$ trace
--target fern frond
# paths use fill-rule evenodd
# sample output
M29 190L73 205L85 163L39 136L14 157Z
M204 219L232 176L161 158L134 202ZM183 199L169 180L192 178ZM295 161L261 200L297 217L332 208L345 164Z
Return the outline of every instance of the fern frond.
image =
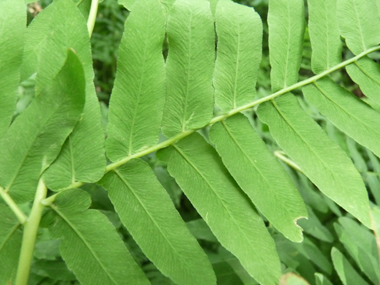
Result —
M62 150L53 164L44 174L44 180L49 188L56 191L66 187L72 183L78 181L90 183L99 180L104 173L105 164L104 147L104 135L100 120L100 112L93 81L94 75L91 56L90 43L85 20L73 1L57 1L47 7L28 27L25 40L24 57L22 67L22 78L25 79L37 71L36 90L37 95L56 76L66 57L67 49L71 48L75 51L84 69L86 100L83 113L75 128L66 141Z
M380 172L380 149L378 145L380 118L380 66L371 59L371 53L380 51L379 0L308 0L308 27L305 21L305 0L270 0L268 19L272 94L258 98L263 92L255 92L262 51L263 26L256 11L227 0L120 0L131 12L125 24L125 31L120 45L117 75L110 102L106 147L106 153L111 163L105 168L104 135L100 125L100 113L95 94L89 39L84 19L72 0L60 0L53 3L36 18L28 28L21 71L16 67L4 69L14 81L20 71L23 80L36 73L36 97L29 107L8 127L14 102L4 95L0 117L0 162L0 188L18 203L31 201L37 180L42 177L50 189L59 193L34 204L50 207L45 218L53 238L61 240L60 252L68 267L83 284L149 284L148 280L131 256L110 222L98 211L88 209L91 201L85 191L72 189L95 181L106 189L120 219L146 256L160 272L178 284L215 284L222 268L238 280L242 269L250 282L254 279L263 284L278 284L281 274L281 261L276 247L284 250L286 256L291 255L290 249L300 253L299 261L330 273L334 267L342 280L355 280L355 285L366 281L354 270L344 255L334 248L332 252L333 266L312 241L306 238L302 244L295 245L288 240L302 242L302 229L316 240L331 242L334 238L332 232L321 224L313 210L327 211L328 207L338 216L342 215L336 203L361 222L361 226L342 216L334 227L349 254L370 281L378 284L379 276L373 269L378 262L371 251L374 247L374 237L364 233L367 227L375 227L366 188L362 178L356 142L366 147L375 172ZM155 152L203 219L185 224L177 212L164 188L158 181L149 165L140 158L147 155L154 158ZM332 201L315 207L324 197L320 192L306 193L307 189L298 193L294 184L242 112L254 108L256 123L265 124L279 147L277 157L289 162L302 174L289 173L300 187L310 188L311 182ZM17 253L20 232L17 220L8 218L9 208L0 204L0 211L8 219L0 221L0 262L7 270L13 266L14 260L1 258L9 252ZM321 113L318 118L336 126L356 141L334 142L302 106L306 103L296 90L301 88L307 101ZM333 80L332 73L344 67L368 98L365 103ZM225 260L219 259L220 267L208 259L190 231L199 239L216 242L230 252ZM306 26L311 42L311 70L315 75L299 82ZM361 171L372 191L380 182L369 175L366 164ZM353 56L341 62L342 36ZM355 238L365 240L363 247L354 246L349 231L360 233ZM16 42L21 41L22 32L16 24L12 31L17 34ZM21 50L17 50L10 62L19 63ZM162 43L168 44L168 55L165 61L162 51ZM0 37L0 51L9 52ZM11 269L3 276L7 282L13 273ZM13 94L13 82L4 90ZM302 201L313 200L313 209ZM284 276L302 281L296 274ZM0 36L9 35L0 28Z

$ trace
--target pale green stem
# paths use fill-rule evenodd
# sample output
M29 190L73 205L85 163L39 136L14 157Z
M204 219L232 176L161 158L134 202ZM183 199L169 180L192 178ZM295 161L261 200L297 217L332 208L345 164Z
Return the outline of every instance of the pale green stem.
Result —
M301 81L286 88L280 90L272 94L237 108L235 108L226 114L214 117L209 123L204 126L204 127L212 125L223 120L240 112L245 111L265 102L272 100L279 96L287 93L312 83L328 75L333 72L338 70L350 64L355 62L361 58L373 52L380 50L380 46L376 46L367 50L352 58L342 62L339 64L327 70L308 79ZM105 173L113 170L125 164L130 160L144 156L153 152L169 146L181 139L197 131L196 129L194 130L187 130L152 147L147 148L143 150L132 155L127 156L120 160L110 164L106 168ZM81 187L84 183L80 182L75 182L68 187L62 190Z
M27 285L33 254L35 243L44 205L41 204L41 201L46 198L47 193L47 189L42 179L40 179L35 196L33 204L30 215L24 226L24 230L20 255L16 278L16 285Z
M87 23L87 27L89 32L90 37L91 37L95 24L97 13L99 2L99 0L92 0L91 2L91 6L89 15Z
M299 166L294 162L285 156L285 152L281 151L275 151L274 154L275 156L290 166L294 169L302 173L304 173L303 172Z
M0 188L0 195L5 202L10 208L14 213L18 219L21 224L24 225L27 219L26 215L25 215L13 200L9 194L1 187Z
M54 204L54 202L56 198L62 191L60 191L60 192L53 195L45 199L41 200L41 204L45 206L50 206L53 202ZM76 187L71 187L74 188ZM78 186L77 188L79 188Z

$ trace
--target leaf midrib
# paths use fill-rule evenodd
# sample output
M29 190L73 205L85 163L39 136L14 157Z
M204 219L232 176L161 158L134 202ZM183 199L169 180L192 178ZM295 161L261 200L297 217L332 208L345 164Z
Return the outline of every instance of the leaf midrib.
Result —
M260 99L256 100L234 109L225 114L213 117L204 127L212 125L238 113L252 108L258 105L272 100L275 98L299 88L301 88L314 82L332 73L333 72L353 63L363 57L373 52L380 50L380 46L376 46L368 49L350 59L344 61L322 72L302 81L296 83L286 88L282 89ZM140 151L132 155L124 157L119 160L108 165L105 170L106 173L115 169L135 158L139 158L146 155L167 147L197 131L197 129L192 129L178 134L164 141L153 146ZM77 188L85 184L82 181L81 183L77 183L70 186L72 188Z
M249 161L260 175L264 180L269 189L277 188L272 185L271 185L267 178L256 165L252 160L250 157L241 146L235 138L230 131L230 130L223 120L222 123L226 130L229 135L234 142L235 144L241 151L244 155ZM246 192L249 197L254 197L251 192L252 191L247 191L249 192ZM291 213L288 211L288 207L283 207L285 212ZM275 183L274 186L279 185ZM282 187L285 185L281 185ZM254 203L255 205L257 204L255 203Z
M85 244L86 247L90 252L94 258L101 267L106 274L109 278L114 284L119 285L109 273L106 269L101 261L103 260L99 258L98 257L90 245L80 231L76 229L75 225L73 225L70 221L58 208L58 207L53 204L49 206L58 214L77 235L81 241Z
M371 74L367 74L369 73L364 69L362 67L358 62L353 63L358 67L363 74L367 76L370 80L374 81L377 85L380 85L380 79L379 81L374 78Z
M255 253L256 253L256 251L252 244L250 240L246 235L246 234L241 228L237 222L235 218L235 215L231 215L231 214L227 207L221 198L209 182L194 164L190 161L186 155L180 148L175 145L172 146L176 149L176 150L191 167L197 172L206 183L223 206L223 207L232 219L237 227L244 237Z
M60 99L61 103L60 101L57 105L56 103L56 108L53 109L48 117L44 117L45 119L35 133L36 134L33 139L34 140L29 140L30 142L29 146L26 151L26 152L23 153L23 157L18 166L17 169L5 190L5 192L9 192L10 191L13 184L17 178L19 173L23 166L25 161L29 156L30 151L33 147L38 138L42 131L46 126L47 124L56 113L57 110L61 109L60 107L63 105L69 95L65 92L66 95ZM45 165L46 168L49 165Z
M13 235L21 225L22 224L18 223L17 224L16 223L6 236L3 241L0 245L0 252L1 252Z
M190 72L191 66L191 62L190 57L191 59L190 51L191 53L192 37L192 31L191 29L193 16L193 12L194 11L190 10L190 18L189 23L190 21L189 27L190 25L189 32L188 51L188 56L187 61L188 63L186 76L187 74L186 82L186 86L185 97L183 101L183 108L182 127L182 131L183 133L186 129L186 125L190 123L192 116L190 116L189 120L186 120L187 113L187 109L189 92Z
M114 170L115 173L126 186L130 189L132 193L144 210L150 219L154 224L161 234L165 239L170 246L176 253L177 256L179 256L179 259L183 261L183 263L187 266L184 268L189 268L191 273L193 273L192 266L190 266L187 262L174 246L173 246L171 242L162 231L155 220L150 213L146 208L144 204L138 195L132 189L134 188L130 186L130 185L127 180L125 180L117 169Z
M301 140L304 144L304 145L308 147L308 148L314 155L325 167L332 175L332 177L335 177L335 174L333 170L331 170L328 166L330 165L326 165L325 160L321 159L321 157L315 152L313 148L310 147L310 146L299 133L292 125L283 114L280 109L279 107L273 99L272 102L271 102L279 115L281 116L286 123Z
M352 0L352 2L355 14L357 20L358 28L360 32L360 36L362 43L362 51L366 50L366 46L363 35L364 35L362 28L361 21L361 19L358 14L356 2L355 0Z
M143 82L145 78L144 76L140 76L140 80L139 82L137 96L136 105L134 109L132 122L131 123L131 128L129 136L129 150L128 152L130 156L133 152L132 150L133 148L133 143L134 129L137 115L142 95L141 92ZM148 54L146 53L147 49L147 44L149 40L149 36L151 36L147 33L145 33L144 46L144 50L143 55L144 53L143 63L141 69L141 74L144 75L145 71L145 67L147 60ZM151 20L151 14L150 12L147 21L149 26L150 26ZM152 6L148 6L150 7L149 10Z
M340 109L350 117L354 118L355 120L364 125L370 129L372 129L376 134L377 132L378 137L380 137L380 129L378 128L374 128L370 126L367 125L367 122L360 119L360 116L355 116L355 114L349 112L340 105L336 103L333 99L329 97L327 93L322 90L317 84L316 81L314 84L319 91L323 94L328 101L332 103Z

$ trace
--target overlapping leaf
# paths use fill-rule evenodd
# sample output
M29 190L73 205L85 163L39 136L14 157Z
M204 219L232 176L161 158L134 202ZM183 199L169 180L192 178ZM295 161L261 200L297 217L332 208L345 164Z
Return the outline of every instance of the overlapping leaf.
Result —
M364 285L368 284L358 273L349 262L345 256L337 249L333 246L331 253L332 260L336 271L337 272L340 279L344 285L355 284L360 285Z
M333 285L328 278L323 275L319 273L315 273L315 279L316 285Z
M134 160L121 167L107 174L100 182L108 191L111 200L122 221L146 255L157 267L163 273L179 284L213 284L216 280L210 264L206 256L176 211L166 190L160 185L148 164L140 160Z
M58 195L46 219L50 219L51 226L49 229L53 238L62 239L60 245L60 252L69 269L73 271L79 281L84 284L150 284L141 270L130 255L115 229L107 218L97 210L87 210L91 203L91 199L87 193L81 190L72 189L64 191Z
M310 39L312 47L312 56L311 65L313 72L317 74L324 71L341 62L342 43L341 43L336 14L337 8L337 0L308 0L308 6L309 20L308 24Z
M52 163L59 153L65 140L72 131L78 121L83 109L85 101L85 80L82 66L77 56L70 49L67 53L67 59L64 65L56 76L33 101L29 107L20 115L19 115L0 141L0 186L4 188L11 196L15 201L20 203L29 201L33 198L40 174Z
M268 124L272 135L277 142L300 167L312 182L326 195L355 216L367 226L370 226L369 217L369 205L368 198L365 187L360 175L355 168L350 159L341 149L330 140L319 126L309 117L305 113L290 93L277 99L271 105L267 104L261 105L259 109L259 119Z
M95 182L103 175L105 166L104 149L104 135L101 125L100 111L93 82L93 72L89 38L86 23L82 15L72 0L55 1L45 9L36 17L28 28L25 41L25 46L22 70L22 78L25 79L37 71L36 88L37 94L46 86L57 73L65 58L67 48L73 48L77 53L79 58L83 65L86 81L86 102L83 112L83 116L77 125L74 131L66 142L63 149L58 158L45 174L44 179L49 188L56 190L69 186L73 181L90 182Z
M151 146L157 143L165 99L165 69L162 49L165 33L165 19L163 10L158 0L145 0L136 3L132 12L126 21L124 35L119 47L119 59L115 84L110 102L109 117L107 128L108 137L106 142L107 154L110 159L115 161L121 158L132 154L145 147Z
M372 126L380 125L380 114L354 95L335 83L330 78L326 77L319 80L313 84L303 88L303 92L307 100L312 104L335 125L358 142L374 152L378 156L380 156L380 148L379 143L380 131Z
M376 63L369 58L365 57L345 67L349 75L352 79L355 82L359 85L363 93L374 102L380 105L380 95L379 97L380 91L380 65Z
M354 54L358 54L372 47L379 45L380 41L380 35L378 32L380 25L379 13L373 7L380 2L375 0L364 1L350 0L346 1L338 0L338 16L341 34L346 40L347 45ZM380 83L379 79L380 73L380 68L378 64L374 62L368 57L364 57L350 65L346 67L347 71L350 76L360 87L364 93L368 97L379 105L380 105L380 95L379 97Z
M329 242L333 242L334 238L329 229L324 226L319 220L315 213L314 212L310 207L307 207L308 211L308 220L300 220L299 223L303 230L311 236L312 236L323 241Z
M1 88L0 105L0 137L1 137L10 124L15 107L16 102L17 90L20 80L20 68L22 57L24 34L26 22L26 14L24 0L4 0L0 2L0 84Z
M380 124L380 114L349 92L335 83L330 79L326 77L319 80L308 86L303 88L303 92L309 102L318 108L321 113L330 119L333 124L360 143L370 149L379 156L380 150L378 143L379 133L371 126ZM311 5L309 23L310 29L309 33L312 40L312 68L315 73L321 72L328 69L333 64L339 63L341 57L336 54L341 48L338 25L335 17L329 17L330 13L335 13L336 9L336 5L335 1L324 1L316 3L309 1ZM380 97L374 92L376 89L376 80L378 69L376 72L376 64L368 58L364 58L348 67L349 72L359 81L367 83L365 87L371 97ZM321 23L317 17L319 15L324 15L327 20L327 23ZM324 11L318 11L317 8L326 7ZM363 69L358 68L363 65Z
M306 210L303 205L302 200L297 191L288 177L250 125L247 119L240 115L235 116L213 126L210 131L210 137L225 164L238 183L268 220L288 238L298 241L302 239L301 229L295 225L296 219L306 215ZM217 104L224 112L228 112L253 100L255 96L255 86L257 75L257 71L261 56L261 48L262 26L260 19L253 9L239 5L229 1L218 1L216 13L216 30L218 35L217 54L214 76L215 96ZM277 188L281 185L281 190Z
M322 130L302 109L292 94L286 94L281 97L259 106L258 113L260 120L268 125L272 135L279 145L299 166L312 182L325 194L356 217L367 226L370 226L368 196L363 182L348 156L336 145L330 140ZM296 83L300 64L303 33L303 0L294 0L290 1L270 1L268 20L269 26L270 60L272 67L271 75L272 87L274 91L290 85Z
M269 28L269 42L271 73L271 83L273 91L277 91L283 88L290 86L298 81L298 71L300 67L302 51L303 37L305 26L305 13L304 2L301 0L270 0L269 3L268 22Z
M257 134L253 130L247 118L240 114L238 114L212 126L210 133L210 140L216 145L216 149L221 156L223 161L227 168L243 190L250 198L260 212L281 232L288 238L294 241L302 241L302 229L296 225L296 220L307 216L307 212L300 195L289 177Z
M280 273L280 265L273 241L266 229L262 220L245 194L240 190L223 165L220 158L216 152L199 134L195 133L188 137L183 139L173 146L162 150L157 153L158 157L168 163L168 171L174 177L181 188L223 246L234 254L240 261L249 274L262 284L277 284Z
M345 38L348 48L356 55L372 47L377 46L380 42L380 21L377 9L375 9L376 5L376 0L369 0L365 1L357 0L337 0L337 16L341 35Z
M165 136L170 137L178 134L186 130L199 128L204 126L211 120L213 109L213 95L212 78L215 55L215 39L213 19L210 8L209 2L201 0L177 0L173 5L170 11L167 27L167 33L169 44L169 50L166 65L167 87L167 96L164 110L163 125L162 131Z
M0 268L0 284L12 284L16 275L16 271L17 267L19 254L21 246L22 235L21 226L16 217L12 212L10 208L2 204L0 204Z
M339 239L355 262L356 262L362 272L375 284L379 283L379 262L377 249L376 245L376 241L374 235L367 229L361 225L350 219L342 216L339 220L339 224L335 222L334 227Z

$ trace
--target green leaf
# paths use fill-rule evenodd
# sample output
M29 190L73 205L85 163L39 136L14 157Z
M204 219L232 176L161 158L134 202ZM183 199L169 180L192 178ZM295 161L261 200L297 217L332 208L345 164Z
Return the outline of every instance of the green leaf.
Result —
M127 10L131 11L131 10L133 6L136 1L137 0L118 0L119 5L120 5L124 6Z
M379 192L380 186L380 182L379 173L377 173L367 172L365 176L366 180L366 181L371 192L377 205L380 205L380 190Z
M0 141L0 186L6 190L16 202L20 203L32 200L34 195L34 190L37 186L40 174L50 165L57 156L65 140L72 131L78 120L82 112L85 101L85 81L82 66L77 56L70 50L67 52L67 60L56 77L52 81L33 101L23 113L19 115Z
M335 269L340 279L344 285L348 285L352 284L359 285L364 285L368 284L356 271L349 262L346 258L339 250L334 247L333 246L331 253L332 258Z
M55 280L71 281L75 281L76 279L74 275L71 271L69 271L64 261L60 260L47 260L41 259L43 260L38 260L34 262L31 271L36 274L42 276L49 277Z
M354 95L335 83L332 79L325 77L303 88L303 92L307 100L312 104L317 107L321 114L325 116L336 126L359 143L371 150L378 156L380 157L380 147L379 143L380 132L377 128L373 128L373 126L380 125L380 114Z
M12 211L6 205L0 204L0 268L0 284L13 284L12 280L15 278L19 255L21 247L22 235L21 225Z
M74 2L85 19L87 21L88 19L91 7L91 0L71 0ZM99 0L99 3L103 2L103 0Z
M309 283L302 277L296 274L290 272L283 275L282 276L280 281L280 285L309 285Z
M204 240L212 242L217 242L216 238L204 220L200 219L196 219L188 222L186 224L188 228L194 237L201 240Z
M110 159L114 161L135 153L142 149L153 145L157 143L164 105L165 95L165 67L162 52L162 45L165 34L165 19L162 7L158 0L143 0L136 3L126 22L124 34L119 47L117 72L113 91L111 96L107 129L108 137L106 144L107 154Z
M329 259L327 259L323 252L309 239L307 238L306 237L302 243L294 243L294 247L303 255L321 269L330 275L332 274L332 265Z
M380 95L379 97L380 91L380 65L376 63L367 57L364 57L359 60L347 66L346 67L347 72L354 82L358 84L363 93L374 102L380 105Z
M167 96L164 110L163 125L162 131L165 136L170 137L190 129L195 129L203 127L211 120L213 112L213 94L212 79L215 55L215 44L214 25L209 2L202 0L177 0L171 8L167 26L167 33L169 44L169 50L166 65L167 87Z
M255 88L259 64L261 60L262 32L262 24L259 15L251 8L228 1L218 1L216 13L216 31L218 35L217 52L214 74L213 84L215 88L215 99L218 106L225 112L253 101L255 97Z
M55 217L54 225L49 229L53 238L62 239L60 245L60 251L69 269L72 270L81 284L150 284L131 256L109 220L97 210L87 210L91 202L88 194L81 190L73 189L61 192L51 206L51 214Z
M174 145L160 151L156 154L160 159L168 163L168 171L174 177L181 188L223 246L237 257L249 274L262 284L274 284L278 282L280 274L280 263L275 248L274 242L265 227L264 223L247 197L242 192L228 173L216 151L198 134L194 133Z
M224 248L220 246L217 252L214 253L209 251L208 254L209 258L213 265L214 270L216 273L218 281L217 285L222 284L228 285L233 284L240 284L255 285L260 284L252 278L242 266L238 259L228 251ZM236 283L230 283L234 281Z
M269 28L269 43L271 71L271 75L272 91L277 91L283 88L290 86L298 81L298 72L301 62L303 38L305 25L305 9L303 0L270 0L269 3L268 22Z
M371 219L374 226L374 236L376 240L377 252L380 252L380 210L378 206L374 206L371 210Z
M367 192L364 184L359 173L355 168L350 159L337 145L330 140L316 122L309 117L302 109L292 94L289 93L280 97L274 101L263 104L259 106L258 113L260 120L268 125L272 135L279 145L302 170L307 177L326 195L360 220L366 226L370 227L369 212L369 204Z
M259 211L282 233L288 238L298 242L302 241L302 228L296 225L296 220L307 216L307 211L302 199L290 178L251 126L247 118L243 114L238 114L212 126L209 134L211 142L216 145L217 150L227 168L242 189L250 198Z
M319 273L315 273L315 279L316 285L333 285L328 278L323 275Z
M336 14L337 6L337 0L308 0L309 25L308 29L312 48L311 64L313 72L317 74L326 70L341 62L342 45L341 42Z
M118 0L119 5L121 5L125 7L126 9L130 11L135 10L134 4L140 1L132 0ZM166 14L168 10L170 10L171 7L175 1L176 0L160 0L160 4L162 4L165 9Z
M293 172L287 171L292 174L293 180L305 203L311 207L315 210L321 213L327 213L328 211L328 207L322 195L319 191L317 192L314 186L307 177L300 172Z
M156 266L161 272L169 277L178 284L213 284L216 280L210 264L195 238L191 235L171 201L170 197L158 181L148 164L138 158L106 174L100 183L109 192L109 196L121 220L145 254Z
M345 39L349 49L356 55L372 47L377 46L380 42L380 21L378 12L376 8L376 0L368 0L364 1L358 0L338 0L337 5L337 18L339 23L340 33Z
M212 264L215 272L218 279L218 285L228 285L232 284L237 285L242 285L244 284L240 278L237 275L233 269L228 263L224 261L221 261L217 263Z
M370 231L361 225L350 219L345 217L338 218L339 224L335 223L334 227L339 239L346 249L349 254L355 261L358 265L361 271L368 276L371 281L375 284L379 284L379 263L375 237Z
M323 241L329 242L333 242L334 238L332 234L330 233L329 229L324 226L319 220L312 209L308 206L307 208L308 210L308 220L300 220L299 223L305 232L314 237Z
M28 28L25 41L25 53L22 68L24 79L37 71L36 86L37 95L52 79L58 72L65 59L67 49L72 48L76 51L83 66L86 82L86 102L83 112L83 116L66 142L61 153L57 159L44 175L44 180L50 189L55 190L68 187L74 181L89 182L94 182L100 179L104 172L105 165L104 148L104 135L101 125L101 119L100 110L93 82L93 71L89 37L85 20L73 1L69 0L61 0L53 3L41 12L32 22Z
M349 137L346 137L346 142L348 150L348 153L352 160L353 160L354 164L358 171L362 173L366 173L368 170L368 166L366 161L364 157L363 156L363 152L362 152L358 149L361 148L356 142Z
M26 23L26 14L24 1L20 0L4 0L0 2L0 83L1 89L0 102L0 137L2 136L11 123L12 116L15 109L17 92L20 81L20 67L22 60L23 50L24 34Z

